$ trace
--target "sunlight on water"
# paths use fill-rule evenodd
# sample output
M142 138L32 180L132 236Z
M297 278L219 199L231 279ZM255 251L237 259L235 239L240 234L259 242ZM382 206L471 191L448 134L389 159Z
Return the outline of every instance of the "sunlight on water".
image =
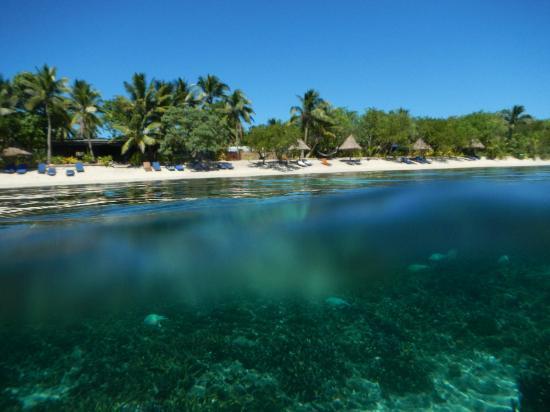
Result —
M217 180L2 191L0 204L0 410L43 408L50 410L304 410L520 410L543 410L549 399L550 239L550 169L371 174L288 178Z

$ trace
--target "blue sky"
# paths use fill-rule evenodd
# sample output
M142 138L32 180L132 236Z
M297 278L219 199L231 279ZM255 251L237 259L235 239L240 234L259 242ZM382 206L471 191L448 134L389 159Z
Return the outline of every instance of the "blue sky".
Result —
M524 104L530 114L550 119L550 0L476 0L392 1L350 0L258 1L218 0L184 1L97 0L92 2L49 0L0 0L0 73L7 77L45 63L56 66L61 76L88 80L107 97L123 93L122 82L139 70L151 77L170 80L180 76L194 83L200 74L214 73L233 88L241 88L253 100L257 123L272 117L287 118L290 106L297 103L296 95L312 87L333 104L360 111L370 107L389 109L405 107L418 116L445 116L481 110L494 111L516 104Z

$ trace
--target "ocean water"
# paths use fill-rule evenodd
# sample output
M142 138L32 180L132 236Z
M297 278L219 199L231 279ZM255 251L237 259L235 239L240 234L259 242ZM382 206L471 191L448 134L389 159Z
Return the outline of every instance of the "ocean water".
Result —
M493 411L550 411L550 168L459 171L442 171L190 181L0 191L0 410L81 411Z

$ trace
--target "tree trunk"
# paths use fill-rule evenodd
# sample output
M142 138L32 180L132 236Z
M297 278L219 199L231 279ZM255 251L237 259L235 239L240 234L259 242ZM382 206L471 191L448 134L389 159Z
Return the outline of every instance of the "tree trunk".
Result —
M47 120L47 163L50 164L51 162L52 153L51 146L51 132L52 134L51 119L48 109L47 105L45 109Z
M96 160L95 157L92 146L92 144L90 136L88 136L88 141L89 151L93 162L95 163Z
M304 142L307 146L308 137L309 127L306 125L304 129ZM314 149L310 150L306 156L306 158L309 158L311 155L313 151L313 150ZM303 158L303 153L302 156Z
M89 151L92 159L92 162L95 162L95 157L93 151L90 135L87 135L87 139ZM84 122L82 118L80 120L80 137L82 140L86 136Z

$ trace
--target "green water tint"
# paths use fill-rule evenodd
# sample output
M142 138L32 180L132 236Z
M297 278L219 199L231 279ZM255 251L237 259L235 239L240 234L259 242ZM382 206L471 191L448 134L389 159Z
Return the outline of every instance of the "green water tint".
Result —
M208 182L207 198L196 195L187 185L185 194L197 200L147 201L139 196L129 205L126 185L119 188L117 205L83 207L69 213L23 212L17 217L7 217L0 239L0 410L169 410L491 410L548 410L550 348L550 186L547 169L532 171L480 171L451 177L445 173L407 177L398 173L390 183L365 176L248 181L246 199L233 194L245 182ZM165 189L151 186L162 195Z

